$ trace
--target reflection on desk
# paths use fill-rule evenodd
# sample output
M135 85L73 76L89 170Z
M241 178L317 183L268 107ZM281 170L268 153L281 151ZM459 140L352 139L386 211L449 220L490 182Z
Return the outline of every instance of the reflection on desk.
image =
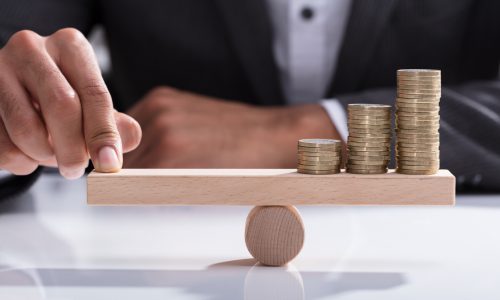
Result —
M368 296L387 299L441 298L448 299L493 299L500 291L498 280L500 273L500 237L494 229L500 227L500 196L458 196L456 207L300 207L307 230L305 248L293 263L285 267L271 268L258 265L246 251L242 235L246 215L251 207L88 207L85 203L85 180L68 182L55 175L45 175L29 193L2 205L0 209L0 299L239 299L364 299Z

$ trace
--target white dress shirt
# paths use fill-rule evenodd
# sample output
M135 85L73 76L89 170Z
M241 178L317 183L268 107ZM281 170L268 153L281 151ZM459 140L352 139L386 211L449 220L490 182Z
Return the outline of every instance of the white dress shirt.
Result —
M347 140L347 123L346 114L339 102L334 99L326 100L322 99L326 93L335 71L345 29L350 12L351 0L267 0L274 36L273 49L279 72L283 90L288 103L293 104L320 102L330 117L342 139Z

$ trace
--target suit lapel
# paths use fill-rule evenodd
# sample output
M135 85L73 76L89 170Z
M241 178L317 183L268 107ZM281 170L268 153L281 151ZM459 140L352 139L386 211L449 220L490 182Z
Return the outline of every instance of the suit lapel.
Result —
M385 27L397 0L353 0L351 11L339 57L334 79L331 84L328 91L328 96L331 97L336 94L355 91L360 89L367 69L380 37L380 35Z
M268 14L267 9L263 0L216 0L219 9L222 17L226 23L229 36L238 57L260 103L265 104L275 105L284 103L284 99L279 81L277 69L273 55L272 48L272 40L271 25Z

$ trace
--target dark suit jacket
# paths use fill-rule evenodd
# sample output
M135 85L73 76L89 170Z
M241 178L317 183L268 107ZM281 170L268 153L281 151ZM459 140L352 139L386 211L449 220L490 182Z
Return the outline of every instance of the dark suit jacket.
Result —
M464 0L353 0L350 18L341 50L336 74L325 98L336 97L345 105L351 102L382 103L394 104L395 94L395 71L399 68L437 68L442 70L444 87L441 105L441 165L455 173L459 187L476 187L488 189L500 189L500 85L498 78L500 51L500 1ZM113 69L110 81L116 106L124 110L152 87L164 84L212 96L262 105L280 105L285 104L272 51L272 29L264 0L18 0L3 0L0 9L0 44L4 44L15 31L28 28L46 36L63 27L75 27L87 34L97 22L105 27L111 52Z

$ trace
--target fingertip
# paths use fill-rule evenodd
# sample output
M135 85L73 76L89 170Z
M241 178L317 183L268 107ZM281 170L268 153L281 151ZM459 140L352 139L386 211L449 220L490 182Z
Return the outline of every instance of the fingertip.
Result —
M118 172L121 168L123 159L120 159L121 153L112 147L110 146L104 146L98 150L96 159L93 161L96 171L101 172Z
M83 176L85 172L85 169L76 169L74 170L61 168L59 170L61 175L65 178L69 180L74 180L79 178Z

